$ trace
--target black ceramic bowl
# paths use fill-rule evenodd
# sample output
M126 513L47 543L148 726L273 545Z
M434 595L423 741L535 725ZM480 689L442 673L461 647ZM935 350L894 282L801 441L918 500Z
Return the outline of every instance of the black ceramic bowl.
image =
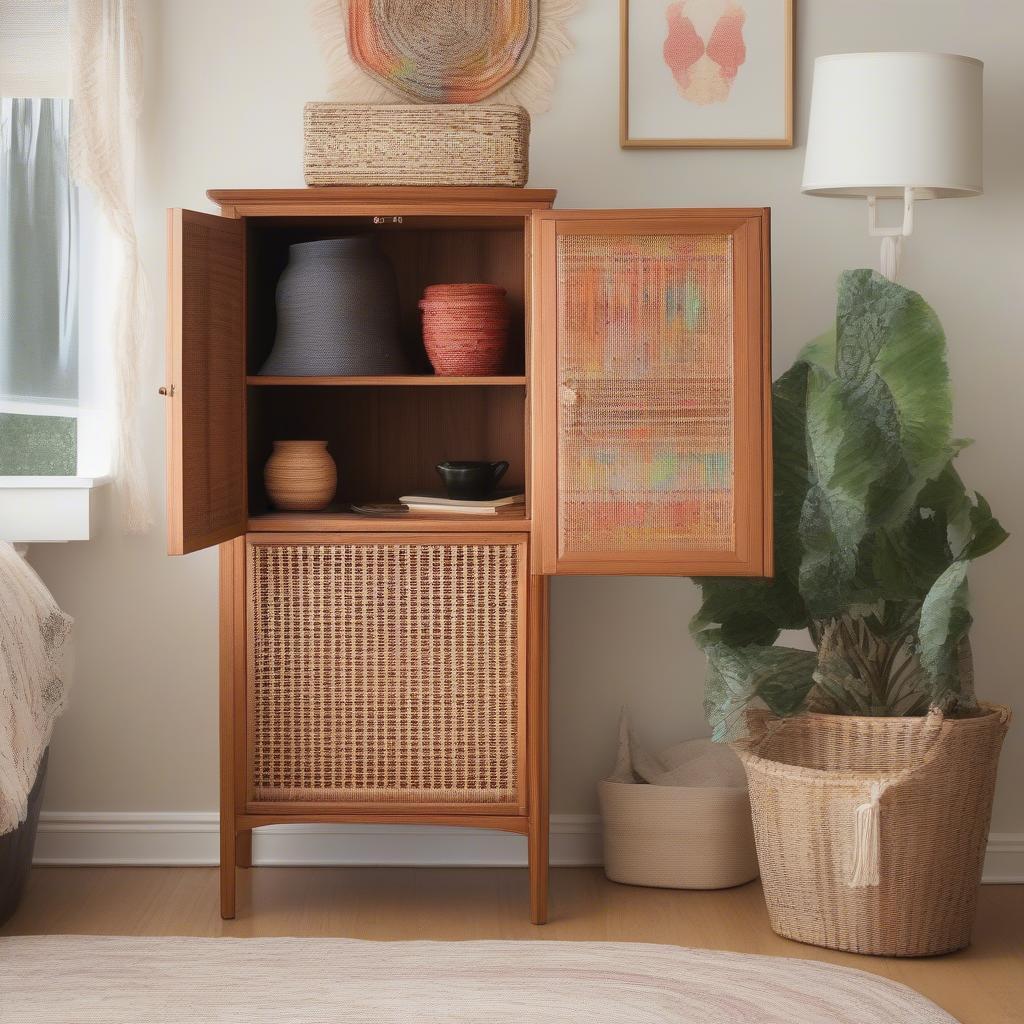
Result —
M484 500L492 496L497 485L509 466L507 461L496 462L463 460L464 461L447 461L437 464L436 469L442 480L449 498L465 500Z

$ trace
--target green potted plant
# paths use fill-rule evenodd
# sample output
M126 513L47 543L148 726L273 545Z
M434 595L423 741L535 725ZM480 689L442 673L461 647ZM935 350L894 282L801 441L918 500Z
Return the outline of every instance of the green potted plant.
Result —
M788 937L835 948L888 955L925 955L960 948L969 941L988 830L997 759L1010 713L975 700L969 638L967 565L1001 544L1007 536L981 495L969 495L953 463L966 442L952 438L952 399L943 332L934 312L919 295L869 270L853 270L840 276L835 330L810 343L773 386L775 577L767 580L700 579L703 602L689 628L708 657L706 708L717 740L733 740L747 768L760 867L773 929ZM777 645L782 630L807 630L807 650Z

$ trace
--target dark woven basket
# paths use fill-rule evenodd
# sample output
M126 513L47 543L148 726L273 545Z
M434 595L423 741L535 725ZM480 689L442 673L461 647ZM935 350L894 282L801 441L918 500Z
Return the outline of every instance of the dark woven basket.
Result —
M393 268L372 237L356 236L290 245L289 262L277 285L277 330L273 349L259 372L264 375L337 376L402 374L410 369L401 345L398 291Z

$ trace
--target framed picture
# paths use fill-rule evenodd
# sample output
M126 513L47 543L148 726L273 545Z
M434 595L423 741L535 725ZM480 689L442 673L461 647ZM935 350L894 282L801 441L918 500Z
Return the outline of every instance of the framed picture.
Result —
M620 142L622 147L792 147L793 0L620 0Z

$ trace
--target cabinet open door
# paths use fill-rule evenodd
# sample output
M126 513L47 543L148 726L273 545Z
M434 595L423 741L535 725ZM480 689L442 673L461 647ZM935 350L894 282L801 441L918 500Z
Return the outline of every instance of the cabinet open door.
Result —
M769 213L766 209L732 210L543 211L532 214L531 412L534 424L533 469L535 493L543 496L535 507L536 564L543 573L758 576L771 574L771 489Z
M167 351L167 379L162 390L167 404L167 473L168 553L184 554L240 536L246 529L245 422L244 232L242 220L177 209L168 210L169 278Z

